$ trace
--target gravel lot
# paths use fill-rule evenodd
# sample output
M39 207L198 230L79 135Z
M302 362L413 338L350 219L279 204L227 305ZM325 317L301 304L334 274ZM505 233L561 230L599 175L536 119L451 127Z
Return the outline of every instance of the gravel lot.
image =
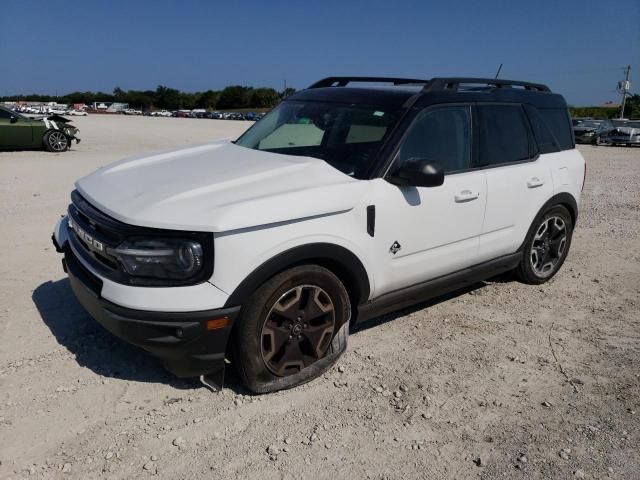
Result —
M369 478L373 479L512 478L640 478L640 148L579 147L588 162L588 175L577 229L567 262L559 274L544 287L524 286L504 276L442 299L378 319L351 335L349 350L337 367L317 381L293 390L265 396L248 396L230 374L228 388L216 395L194 382L172 378L155 360L117 340L90 319L74 299L49 238L56 219L65 211L74 180L104 164L134 154L240 134L249 122L131 117L92 116L73 119L84 141L68 153L0 152L0 419L0 478L124 478L156 476L167 478Z

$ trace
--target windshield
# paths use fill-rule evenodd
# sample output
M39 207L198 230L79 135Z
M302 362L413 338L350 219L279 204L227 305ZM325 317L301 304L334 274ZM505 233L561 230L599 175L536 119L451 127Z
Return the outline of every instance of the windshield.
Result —
M367 179L376 156L397 118L396 113L365 106L355 106L344 104L302 101L286 101L279 105L240 137L235 144L248 148L288 155L316 157L323 160L344 173L358 179Z

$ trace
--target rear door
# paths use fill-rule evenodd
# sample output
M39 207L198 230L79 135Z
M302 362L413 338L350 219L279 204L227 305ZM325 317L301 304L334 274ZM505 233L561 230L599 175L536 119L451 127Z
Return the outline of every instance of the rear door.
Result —
M480 262L489 260L515 252L523 241L534 217L543 205L553 194L553 185L551 173L548 163L541 160L530 126L522 106L518 104L488 104L475 106L474 110L477 153L474 159L475 166L482 169L486 174L487 188L487 203L484 223L480 240L478 258Z

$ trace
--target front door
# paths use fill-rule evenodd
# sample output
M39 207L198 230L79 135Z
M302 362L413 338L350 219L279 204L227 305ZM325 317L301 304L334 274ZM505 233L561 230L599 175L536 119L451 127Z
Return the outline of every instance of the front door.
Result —
M375 296L394 290L413 285L457 271L476 263L486 201L486 183L484 170L471 171L471 111L470 106L437 106L425 110L418 115L402 141L394 162L394 166L413 158L427 159L445 171L444 185L433 187L398 187L382 179L376 180L377 186L375 245L377 258L381 258L380 272L375 287Z
M0 109L0 147L6 147L27 148L32 146L32 128L31 121L23 117L3 109Z

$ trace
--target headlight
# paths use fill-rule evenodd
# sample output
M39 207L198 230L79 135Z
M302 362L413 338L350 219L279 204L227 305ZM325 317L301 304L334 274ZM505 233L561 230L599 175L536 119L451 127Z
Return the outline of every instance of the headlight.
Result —
M201 244L192 240L169 239L137 239L123 242L116 249L110 249L108 253L120 261L123 268L129 275L139 277L149 277L161 279L185 280L195 276L203 270L203 249Z
M586 133L585 131L583 135L588 136L593 136L595 132L593 131L587 131Z

